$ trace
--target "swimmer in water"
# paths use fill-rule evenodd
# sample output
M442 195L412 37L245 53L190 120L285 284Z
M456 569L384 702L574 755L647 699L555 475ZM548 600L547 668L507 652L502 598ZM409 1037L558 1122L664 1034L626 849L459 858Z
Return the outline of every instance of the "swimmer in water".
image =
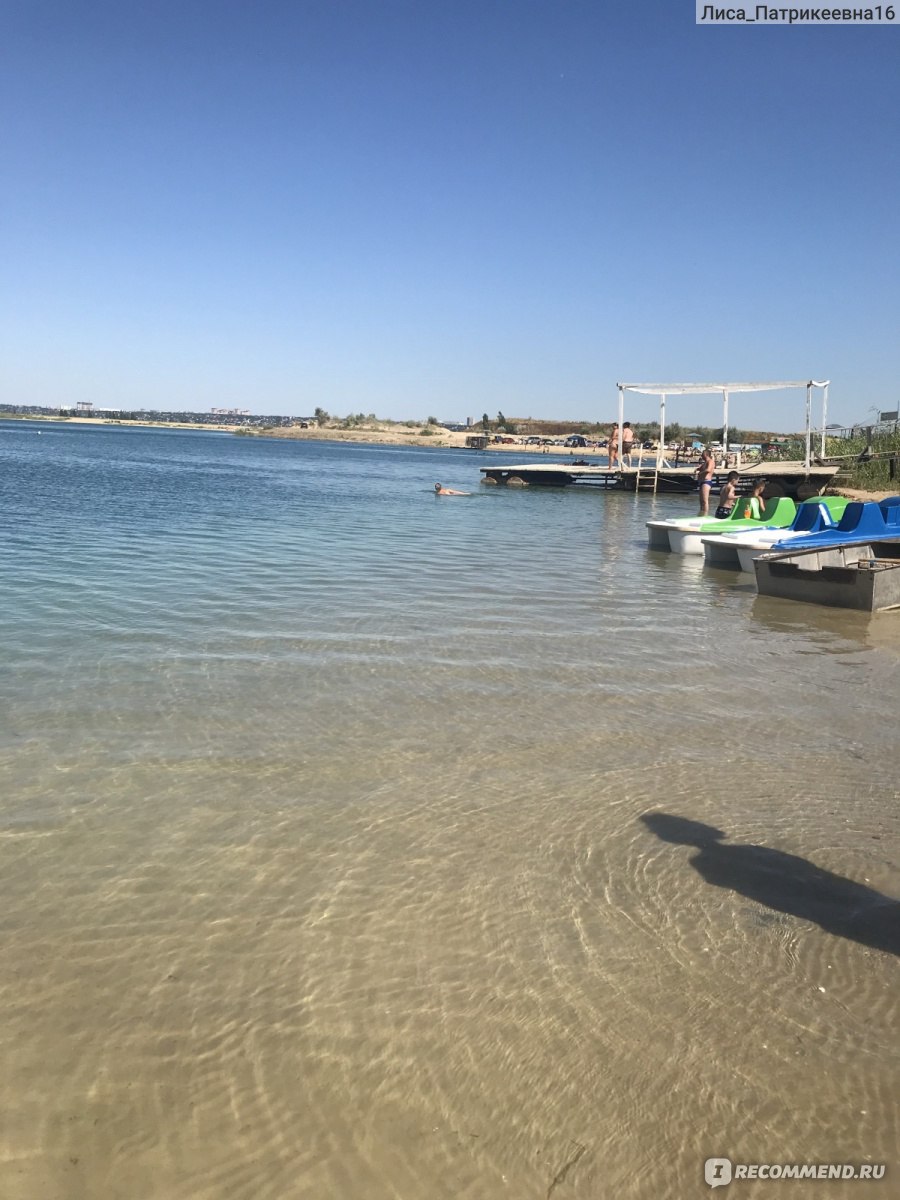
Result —
M434 484L434 491L436 495L465 496L472 494L467 492L446 488L439 482Z

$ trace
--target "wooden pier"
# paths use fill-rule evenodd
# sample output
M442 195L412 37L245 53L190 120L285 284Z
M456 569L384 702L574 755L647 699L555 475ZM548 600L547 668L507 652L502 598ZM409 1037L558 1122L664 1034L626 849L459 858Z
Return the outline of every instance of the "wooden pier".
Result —
M482 482L502 485L563 487L575 485L634 492L651 491L680 494L689 494L697 491L696 467L692 466L656 468L645 464L639 467L611 467L567 462L543 463L501 464L481 467ZM771 463L717 470L713 478L713 490L717 491L724 483L730 469L737 469L740 477L737 487L738 494L748 494L757 480L764 477L767 481L766 496L788 496L798 501L821 493L835 478L838 467L811 465L808 470L803 462Z

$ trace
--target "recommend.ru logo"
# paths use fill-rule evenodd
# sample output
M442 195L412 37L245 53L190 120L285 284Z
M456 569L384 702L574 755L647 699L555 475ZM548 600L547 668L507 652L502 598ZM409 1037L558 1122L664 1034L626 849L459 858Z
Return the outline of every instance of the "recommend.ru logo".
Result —
M728 1185L734 1180L777 1179L851 1180L867 1181L884 1179L887 1164L811 1163L734 1163L727 1157L709 1157L704 1164L704 1180L712 1188Z

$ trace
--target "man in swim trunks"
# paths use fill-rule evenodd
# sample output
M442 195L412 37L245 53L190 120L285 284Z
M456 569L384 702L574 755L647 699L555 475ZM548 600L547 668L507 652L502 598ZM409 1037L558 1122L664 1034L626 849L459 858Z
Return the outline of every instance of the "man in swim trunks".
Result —
M701 454L700 462L696 471L699 483L699 516L707 516L709 512L709 502L715 468L715 457L710 448L706 447Z
M629 467L632 465L632 452L634 437L634 433L629 422L625 422L622 429L621 460L623 465L626 465L626 459Z

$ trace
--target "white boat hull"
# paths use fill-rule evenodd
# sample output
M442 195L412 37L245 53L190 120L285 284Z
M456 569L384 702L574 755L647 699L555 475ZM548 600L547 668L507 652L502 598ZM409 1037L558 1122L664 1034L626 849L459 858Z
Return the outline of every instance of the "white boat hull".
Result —
M669 542L670 550L674 553L684 555L703 555L703 533L701 528L696 529L673 529L669 531Z
M671 549L669 535L672 530L697 530L704 526L708 526L715 519L708 517L696 517L692 518L677 518L666 520L646 522L648 533L648 548L653 549L667 550Z
M703 556L708 564L718 566L737 567L738 563L737 553L739 544L739 535L717 535L713 537L706 537L702 539Z
M668 534L671 527L667 522L647 522L648 538L648 546L650 549L669 550L669 545Z
M807 536L801 531L765 530L753 534L751 538L742 539L736 547L741 570L752 574L755 570L754 561L760 554L769 553L774 545L788 542L793 538Z
M712 538L709 527L721 522L722 529L728 528L725 517L673 517L667 521L647 521L647 543L650 550L672 550L672 542L670 536L673 530L685 530L690 533L697 533L706 528L706 538ZM693 554L703 554L702 547L689 552Z
M750 574L755 574L755 559L763 554L771 552L774 543L789 540L783 537L764 541L759 539L752 543L744 543L737 548L740 569Z

